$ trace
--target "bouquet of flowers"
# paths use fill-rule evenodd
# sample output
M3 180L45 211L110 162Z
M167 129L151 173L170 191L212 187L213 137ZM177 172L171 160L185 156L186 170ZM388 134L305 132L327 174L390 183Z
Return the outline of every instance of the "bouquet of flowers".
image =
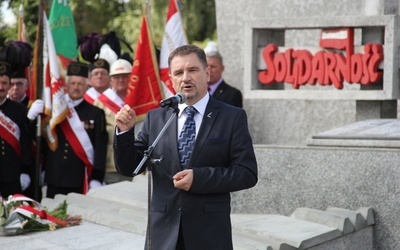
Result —
M69 216L67 213L67 205L66 201L60 204L57 208L50 212L43 208L43 207L39 202L19 194L11 196L5 201L0 200L0 232L4 235L14 235L21 234L33 231L37 231L54 230L58 228L74 225L79 225L81 221L81 216Z

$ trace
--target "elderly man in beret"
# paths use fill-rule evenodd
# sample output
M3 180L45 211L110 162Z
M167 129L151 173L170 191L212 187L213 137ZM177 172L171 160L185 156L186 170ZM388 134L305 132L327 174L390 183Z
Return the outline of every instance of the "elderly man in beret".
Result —
M66 93L65 98L68 105L68 115L56 128L58 140L58 146L54 151L49 148L45 148L44 157L45 181L47 184L47 197L52 198L57 194L67 194L71 192L82 193L86 193L89 189L101 186L103 182L105 171L105 165L107 150L108 135L106 129L105 115L103 110L91 104L84 100L84 95L88 87L88 65L77 62L73 62L68 65L66 81ZM43 112L43 101L37 100L32 105L28 113L28 118L32 120L39 114Z

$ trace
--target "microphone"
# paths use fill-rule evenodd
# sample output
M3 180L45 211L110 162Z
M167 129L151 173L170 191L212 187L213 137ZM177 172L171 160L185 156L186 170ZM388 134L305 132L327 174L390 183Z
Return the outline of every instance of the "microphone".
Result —
M162 108L166 108L170 107L177 106L177 104L181 104L185 103L186 99L186 97L184 93L178 92L176 95L166 99L160 101L160 105Z

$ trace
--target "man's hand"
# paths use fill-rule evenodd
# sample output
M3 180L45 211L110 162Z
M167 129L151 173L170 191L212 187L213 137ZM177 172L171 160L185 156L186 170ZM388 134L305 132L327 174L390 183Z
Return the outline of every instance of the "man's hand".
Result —
M22 191L26 190L29 186L31 182L31 180L28 174L23 173L20 175L20 179L21 187Z
M34 101L29 109L28 114L27 112L27 117L31 120L35 120L36 118L39 114L43 113L44 108L44 104L42 100L38 99Z
M102 185L99 181L95 180L91 180L89 184L89 189L94 189L102 186Z
M184 170L179 172L173 176L173 181L175 188L181 189L187 191L189 191L193 182L193 170L191 169L186 169Z
M115 120L116 124L119 129L120 132L126 131L132 129L134 126L136 122L136 114L134 110L130 108L130 106L126 104L117 112L117 113L115 116Z

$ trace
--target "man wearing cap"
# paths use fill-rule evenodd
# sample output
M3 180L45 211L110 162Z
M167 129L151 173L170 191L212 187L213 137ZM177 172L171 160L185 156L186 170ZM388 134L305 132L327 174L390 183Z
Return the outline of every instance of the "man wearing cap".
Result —
M22 103L25 107L27 107L29 103L29 98L27 94L28 86L28 81L25 75L25 69L22 69L17 71L11 75L11 87L8 92L8 96L11 100Z
M110 66L108 62L104 59L100 58L90 64L89 69L89 80L91 88L89 88L86 92L84 96L84 99L91 104L93 104L96 99L106 90L110 87L110 78L109 74Z
M25 74L25 68L20 68L11 74L11 86L8 92L8 98L14 101L21 103L24 107L28 108L29 100L29 96L27 95L28 87L28 80ZM40 187L39 182L35 182L36 179L35 172L34 157L34 153L32 156L31 166L29 170L29 176L31 181L32 179L32 184L21 193L28 197L35 199L39 201L42 199L42 192L41 187L37 188L37 196L35 196L35 183L39 184ZM35 138L36 130L36 123L31 123L28 133L30 136L30 140L33 140ZM36 148L33 143L30 148ZM31 152L35 152L36 151L32 149Z
M86 193L89 188L95 188L101 186L104 178L108 137L105 124L105 116L103 110L88 103L83 98L88 86L88 65L77 62L73 62L68 65L66 81L66 93L65 97L68 104L68 115L56 128L58 140L58 148L54 151L46 147L44 154L45 178L47 185L47 197L52 198L57 194L67 194L71 192L82 193ZM28 118L32 120L39 114L30 110L36 110L38 100L33 103L31 108L28 113ZM43 111L43 102L39 100L41 103L39 110Z
M128 180L126 181L131 181L133 177L127 177L122 175L118 173L115 167L113 157L113 137L116 124L115 123L115 114L122 108L125 103L125 97L126 97L129 85L129 78L131 74L132 68L131 63L126 60L122 59L118 59L111 65L110 72L110 76L111 80L110 84L111 88L108 89L103 92L94 103L94 105L104 110L106 115L107 129L109 137L108 146L106 165L106 172L104 182L107 184Z
M29 186L31 181L29 175L28 176L31 159L31 151L26 129L27 125L26 112L26 108L21 104L13 101L7 98L7 94L11 86L10 80L11 72L11 65L6 62L0 61L0 193L3 198L8 198L9 195L20 193Z

